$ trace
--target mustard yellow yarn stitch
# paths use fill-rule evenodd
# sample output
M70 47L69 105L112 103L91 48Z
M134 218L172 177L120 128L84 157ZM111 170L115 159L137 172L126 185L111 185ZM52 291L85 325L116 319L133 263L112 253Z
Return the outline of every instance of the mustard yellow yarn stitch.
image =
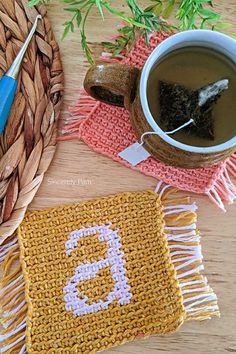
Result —
M21 259L26 285L26 298L28 305L26 341L28 354L74 354L78 353L91 354L134 339L158 333L173 332L180 326L186 317L181 293L174 268L170 260L164 228L162 205L160 198L155 192L149 192L128 193L97 199L84 203L30 213L26 217L18 231L21 253ZM99 241L97 233L77 240L77 244L70 243L74 248L66 251L66 245L72 232L84 228L92 229L95 225L108 227L118 235L124 262L125 278L128 285L126 289L127 304L119 304L117 299L111 302L106 309L76 316L66 308L65 295L63 291L79 265L88 264L108 258L108 243ZM116 284L112 276L110 267L104 267L95 276L88 280L81 281L77 287L82 295L87 297L87 309L99 301L105 303L107 294L112 292Z

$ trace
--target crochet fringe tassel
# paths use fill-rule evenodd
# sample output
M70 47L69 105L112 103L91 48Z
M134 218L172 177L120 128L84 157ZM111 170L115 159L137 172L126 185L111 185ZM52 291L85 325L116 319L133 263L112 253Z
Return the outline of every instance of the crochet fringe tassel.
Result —
M172 263L176 271L176 276L179 282L181 288L186 315L186 320L202 320L209 319L213 315L219 316L220 315L217 303L217 298L213 291L208 284L208 280L201 273L204 269L202 262L203 257L201 251L200 236L196 228L197 215L196 213L197 207L195 203L191 204L189 198L180 198L172 197L173 192L177 192L179 189L174 189L170 186L159 182L157 186L156 191L161 197L164 210L165 227L165 231L168 242L168 246Z
M210 188L206 193L211 200L223 211L226 212L225 206L223 202L225 200L228 204L232 204L236 198L236 188L231 179L229 175L230 174L232 175L235 180L236 176L236 153L235 153L229 157L225 164L224 170L222 172L219 177L215 180L213 184Z
M203 265L200 241L200 237L196 229L196 205L189 202L189 198L177 198L175 195L177 190L165 185L160 182L157 187L156 192L160 195L163 205L165 217L165 230L167 237L170 255L181 289L183 298L183 302L186 312L186 320L204 320L209 318L214 315L219 316L219 312L216 296L208 284L207 278L202 275ZM1 323L4 328L0 336L1 352L7 354L18 353L22 354L26 353L25 331L26 327L27 304L25 298L25 285L22 270L19 259L19 248L16 235L15 235L3 245L0 252L0 258L2 266L2 274L0 296L1 310L0 308Z
M20 261L20 252L16 234L6 241L1 247L0 254L1 270L2 275L0 285L0 320L1 326L0 339L1 353L25 353L24 349L25 341L26 320L27 308L25 297L25 284Z
M231 180L229 174L236 178L236 152L226 161L226 165L223 171L214 182L213 184L206 188L205 194L209 197L212 202L223 211L226 211L224 203L232 204L236 198L236 188ZM99 102L95 100L91 97L87 95L85 91L81 91L79 100L74 107L71 107L70 110L71 116L67 117L66 123L63 129L61 130L59 140L63 141L68 140L76 139L80 138L80 126L84 119L89 118L93 113L96 109L99 104Z

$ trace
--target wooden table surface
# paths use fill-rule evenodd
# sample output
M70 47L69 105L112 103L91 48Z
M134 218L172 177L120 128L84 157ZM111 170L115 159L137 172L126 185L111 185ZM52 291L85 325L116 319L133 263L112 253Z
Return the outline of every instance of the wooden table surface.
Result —
M221 313L221 319L215 318L209 321L185 323L176 334L165 336L154 336L142 341L133 342L107 351L107 353L119 353L128 354L141 353L145 354L170 353L177 352L183 354L195 353L202 354L214 353L216 354L236 352L236 279L235 275L236 263L236 204L229 206L226 215L218 210L206 197L192 194L192 200L196 201L199 207L198 227L201 231L205 268L205 272L211 285L218 296ZM31 205L31 209L61 205L67 203L77 202L91 198L126 191L137 191L155 188L156 181L137 172L130 170L111 160L92 151L82 142L75 140L68 142L60 142L53 162L36 197ZM56 1L49 6L49 14L52 22L60 45L65 74L65 100L63 118L68 117L68 106L73 104L78 97L84 76L88 66L81 51L78 32L70 36L61 43L60 38L62 30L61 24L65 19L65 14L62 10L63 5ZM114 33L117 22L110 16L106 14L106 20L103 24L95 13L87 27L88 37L91 42L99 42L107 38ZM218 9L225 16L225 20L234 24L232 32L236 33L236 0L215 0ZM112 4L119 6L120 0L114 0Z

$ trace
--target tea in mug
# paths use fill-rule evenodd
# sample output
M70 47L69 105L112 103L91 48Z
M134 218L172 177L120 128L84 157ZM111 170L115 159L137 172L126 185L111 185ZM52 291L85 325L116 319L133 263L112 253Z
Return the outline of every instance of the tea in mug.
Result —
M151 72L148 81L147 96L150 110L154 119L163 131L172 130L167 128L174 126L173 118L183 123L183 119L189 120L195 118L197 122L197 126L187 127L171 136L176 140L189 145L201 147L209 147L223 143L232 138L236 135L236 65L228 58L223 54L208 48L192 46L175 50L164 57L154 67ZM196 97L199 97L198 93L211 85L225 85L226 81L228 84L219 93L218 95L214 96L200 110L196 102ZM188 111L190 116L187 118Z

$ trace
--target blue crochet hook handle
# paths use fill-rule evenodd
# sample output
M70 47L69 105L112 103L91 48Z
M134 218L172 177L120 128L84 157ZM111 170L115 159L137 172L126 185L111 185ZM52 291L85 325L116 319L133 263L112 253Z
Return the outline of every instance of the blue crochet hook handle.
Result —
M36 18L31 30L23 46L9 69L4 76L0 79L0 134L2 134L4 130L16 93L18 84L17 79L22 63L24 56L31 40L37 28L38 20L42 19L41 15L38 15Z

